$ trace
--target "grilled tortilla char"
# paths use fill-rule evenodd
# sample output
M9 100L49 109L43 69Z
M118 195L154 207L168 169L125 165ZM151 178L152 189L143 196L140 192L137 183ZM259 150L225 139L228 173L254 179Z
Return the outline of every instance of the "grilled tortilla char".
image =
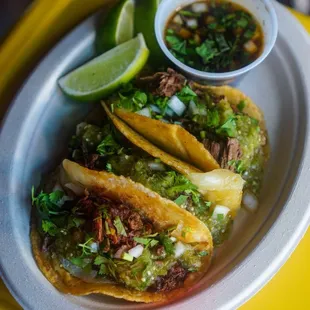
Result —
M168 72L156 72L153 76L137 78L135 85L127 86L117 94L112 95L108 101L115 114L132 128L161 149L192 165L205 172L220 168L230 169L242 175L246 182L245 188L258 196L262 181L265 163L269 155L265 125L263 115L259 108L253 103L251 99L237 89L227 86L220 87L204 86L186 80L183 76L169 68Z
M40 192L36 197L33 191L32 198L36 213L32 226L31 238L34 256L40 269L51 283L62 292L77 295L86 295L94 293L100 293L132 301L143 302L168 301L183 294L204 275L210 265L213 248L211 235L207 227L195 217L169 200L165 199L143 186L124 177L119 177L107 172L99 172L85 168L66 159L62 166L57 188L62 188L49 193Z

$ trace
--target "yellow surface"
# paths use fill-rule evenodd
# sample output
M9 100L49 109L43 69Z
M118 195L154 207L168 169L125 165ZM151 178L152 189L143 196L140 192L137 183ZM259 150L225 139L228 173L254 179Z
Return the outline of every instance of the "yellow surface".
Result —
M28 69L53 42L86 16L100 8L104 4L110 0L53 0L52 2L47 0L35 0L32 6L13 31L10 36L0 49L0 66L2 74L0 76L0 95L2 106L4 101L3 97L8 100L10 91L17 80L17 76L22 79ZM270 282L255 296L240 309L244 310L279 310L302 310L310 309L310 229L291 257ZM3 284L0 279L0 310L11 310L20 309ZM310 31L310 18L292 11L293 13L306 28ZM0 115L4 109L0 108Z

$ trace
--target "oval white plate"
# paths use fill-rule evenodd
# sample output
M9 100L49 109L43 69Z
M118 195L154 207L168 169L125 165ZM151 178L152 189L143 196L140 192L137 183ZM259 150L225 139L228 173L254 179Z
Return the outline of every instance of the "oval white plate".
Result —
M212 268L204 280L181 300L165 307L171 309L234 309L256 293L277 271L293 251L309 225L310 211L310 156L309 139L310 71L309 54L310 46L308 37L293 17L280 4L275 4L279 20L280 32L275 48L265 62L248 75L240 84L240 88L254 99L265 113L270 140L272 154L261 199L261 205L258 213L252 215L242 212L237 221L232 237L217 254ZM1 176L0 181L0 241L1 253L0 257L1 275L17 301L26 309L130 309L154 309L154 305L140 305L102 296L78 297L60 294L45 278L38 269L32 256L29 234L30 211L31 207L30 196L31 185L39 185L41 173L49 172L61 159L65 151L65 146L76 125L93 106L74 102L64 97L58 88L56 82L59 77L92 57L95 32L93 16L79 26L57 45L34 71L17 96L4 122L0 137Z

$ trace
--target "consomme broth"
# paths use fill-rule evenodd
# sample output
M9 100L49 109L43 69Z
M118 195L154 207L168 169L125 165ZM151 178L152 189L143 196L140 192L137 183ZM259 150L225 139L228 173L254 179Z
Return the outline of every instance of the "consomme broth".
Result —
M205 1L198 1L177 10L168 21L165 31L165 38L166 44L171 53L181 62L191 67L202 71L211 72L227 72L237 70L246 66L257 59L261 55L264 45L264 38L262 28L253 15L243 7L232 2L220 0L209 0Z

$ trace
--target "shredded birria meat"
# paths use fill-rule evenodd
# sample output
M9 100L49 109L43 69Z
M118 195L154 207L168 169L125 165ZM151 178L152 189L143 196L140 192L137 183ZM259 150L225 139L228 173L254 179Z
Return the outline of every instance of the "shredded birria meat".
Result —
M171 97L177 93L177 92L181 91L185 84L186 80L184 76L178 73L172 69L168 67L167 72L158 72L151 76L141 77L135 82L139 85L147 89L154 95L165 97Z

